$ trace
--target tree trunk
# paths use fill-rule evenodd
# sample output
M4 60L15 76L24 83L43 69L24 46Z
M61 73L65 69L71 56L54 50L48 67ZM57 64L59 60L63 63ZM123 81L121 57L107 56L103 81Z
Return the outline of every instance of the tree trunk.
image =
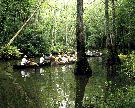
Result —
M105 0L105 10L106 24L106 29L107 43L108 54L107 57L107 65L110 66L117 65L115 64L120 63L120 60L117 53L116 46L113 47L113 44L112 46L110 36L109 25L109 21L108 6L108 0ZM116 38L116 34L115 19L115 11L114 4L114 0L112 0L113 6L112 13L113 11L113 33L114 37L115 39ZM114 38L114 46L115 45L116 45L116 41Z
M130 40L131 36L131 19L130 21L131 17L130 14L131 16L130 2L131 4L130 0L128 0L128 18L129 22L128 25L129 23L128 27L129 25L128 34L128 54L130 54L130 44L131 38Z
M41 3L33 13L31 16L24 24L20 29L15 35L9 42L7 45L8 47L14 40L24 27L29 21L38 10L40 7L42 3Z
M39 10L37 10L35 20L34 25L35 23L35 27L37 22L38 24L38 18ZM39 4L39 0L38 1L38 6Z
M105 0L105 11L106 25L106 32L107 40L106 41L107 47L109 50L111 45L110 42L111 44L110 35L109 24L109 20L108 7L108 0Z
M85 87L87 83L88 79L82 84L82 80L83 81L82 79L85 74L85 76L90 76L92 75L92 71L87 60L85 56L85 39L83 31L83 0L77 0L77 22L76 31L77 47L77 59L76 66L74 72L74 73L76 77L75 77L77 82L76 83L76 93L75 108L81 108L82 106L82 101L84 96L85 88ZM80 79L79 81L77 76L79 76L79 80L80 78L81 80ZM85 86L82 86L83 85Z
M112 18L113 30L113 34L112 32L113 38L113 42L114 40L113 45L113 56L116 64L117 60L118 59L119 59L117 50L116 37L116 29L115 16L115 5L114 0L112 0Z
M77 22L76 31L77 47L77 61L75 70L75 74L82 74L80 75L86 74L91 75L92 73L91 69L85 55L85 38L83 28L83 0L77 0Z
M85 40L83 29L83 0L77 0L77 24L76 31L77 45L77 57L79 61L84 58L85 52L85 44L84 40Z
M112 51L111 42L110 37L109 24L109 20L108 7L108 0L105 0L105 11L106 25L106 38L107 36L106 42L106 46L108 50L107 61L107 65L112 65L112 54L113 56Z
M109 24L109 20L108 7L108 0L105 0L105 11L106 25L106 38L107 36L106 42L106 46L108 51L107 60L107 65L109 65L109 66L114 64L113 59L113 52L111 42L110 35Z
M75 104L75 108L82 108L83 99L85 91L85 88L87 84L90 77L91 76L82 75L84 76L79 76L75 75L76 83L76 95Z
M54 29L54 46L56 46L56 33L57 21L56 22L57 18L57 1L55 0L55 4L54 17L55 21L54 24L55 22Z

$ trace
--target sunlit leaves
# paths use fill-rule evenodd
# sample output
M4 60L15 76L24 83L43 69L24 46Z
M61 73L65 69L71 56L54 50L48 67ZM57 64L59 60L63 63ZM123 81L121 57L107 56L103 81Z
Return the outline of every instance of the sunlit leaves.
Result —
M22 44L27 44L27 42L31 42L30 39L36 35L39 39L44 41L40 43L41 47L43 42L44 46L46 42L47 46L49 46L58 45L56 46L62 45L63 47L64 43L65 43L71 47L76 45L76 7L77 1L75 0L23 0L19 1L13 0L3 0L1 1L0 10L0 35L2 39L0 43L1 47L4 44L8 43L9 41L15 34L29 17L34 11L41 2L43 2L39 10L33 18L28 22L26 26L21 32L12 44L17 45L17 46L22 48L23 50ZM83 15L84 29L86 40L87 47L92 45L96 45L97 48L98 46L97 42L98 43L103 43L103 39L105 39L105 29L104 4L104 0L84 0L84 11ZM135 33L134 26L134 4L132 0L130 2L126 0L117 0L116 2L115 0L116 8L115 6L116 14L116 20L117 36L118 42L121 46L124 43L128 44L128 43L127 39L133 43L133 37ZM111 2L109 2L110 24L110 30L111 32L113 28L111 24L112 24L112 13L111 15L112 7ZM27 40L25 40L27 35L28 36ZM36 43L36 38L34 39L35 43ZM27 41L26 42L26 43L22 41L23 40ZM23 45L26 46L28 45Z

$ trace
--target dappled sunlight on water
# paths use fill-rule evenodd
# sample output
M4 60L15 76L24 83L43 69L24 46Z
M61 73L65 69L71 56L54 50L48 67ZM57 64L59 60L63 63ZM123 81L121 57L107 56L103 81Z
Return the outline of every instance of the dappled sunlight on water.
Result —
M75 99L75 84L73 72L73 65L64 65L62 66L54 66L38 68L36 70L34 69L16 70L14 70L14 72L20 73L21 79L23 79L27 87L29 83L28 83L29 81L33 82L34 80L33 86L37 86L38 87L38 91L35 91L39 93L38 98L40 101L40 105L43 107L47 107L51 108L56 107L65 108L69 107L73 108L75 103L74 101ZM21 81L20 83L22 83Z
M18 61L11 61L7 62L0 62L1 64L0 68L1 72L1 73L5 71L6 77L2 74L1 75L1 81L3 85L2 87L6 89L6 92L2 91L5 97L5 93L9 94L16 94L17 90L14 89L14 93L7 93L10 92L8 87L11 84L18 88L19 91L23 91L19 94L23 93L22 98L24 95L24 100L20 100L26 104L23 105L27 107L31 107L48 108L74 108L75 106L76 92L76 82L77 76L75 79L74 70L75 65L65 65L47 66L40 68L29 68L16 70L15 68L13 71L12 66L13 64L17 64ZM86 82L85 80L87 79L80 76L80 82L82 82L82 87L84 84L83 85L84 81L86 85L83 99L82 104L84 107L89 108L90 106L99 107L103 108L107 106L110 107L120 107L122 106L121 101L125 102L128 107L128 103L130 103L132 107L133 99L134 81L130 78L124 74L117 74L114 76L107 76L109 75L107 69L103 64L102 58L100 57L94 57L87 60L89 61L92 71L92 76L88 78ZM10 101L7 106L14 106L14 102L18 102L16 101ZM8 95L6 99L10 100L10 95ZM3 105L8 102L7 101L3 101ZM11 88L10 88L11 91L13 89Z

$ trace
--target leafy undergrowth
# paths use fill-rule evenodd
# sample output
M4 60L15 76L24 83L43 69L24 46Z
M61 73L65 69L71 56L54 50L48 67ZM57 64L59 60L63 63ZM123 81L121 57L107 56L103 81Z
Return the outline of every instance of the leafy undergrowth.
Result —
M120 59L122 59L122 68L121 72L123 72L129 76L129 77L134 78L135 78L135 51L132 51L132 53L128 55L125 56L127 57L124 56Z
M134 93L135 87L130 86L129 88L124 87L122 88L117 88L115 91L115 93L112 93L110 88L108 91L108 94L105 96L97 96L93 97L95 99L90 98L92 97L88 98L84 99L84 103L83 104L84 108L94 108L92 107L97 108L132 108L134 107L135 99Z
M9 46L5 46L7 47L2 47L0 51L0 58L5 59L16 59L20 58L22 53L19 51L20 50L16 48L18 47Z

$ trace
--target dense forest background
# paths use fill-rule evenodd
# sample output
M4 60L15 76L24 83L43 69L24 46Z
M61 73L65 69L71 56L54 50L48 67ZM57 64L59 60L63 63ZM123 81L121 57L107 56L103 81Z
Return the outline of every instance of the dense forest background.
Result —
M0 4L0 47L2 48L6 45L31 15L41 2L43 2L40 8L15 39L12 43L10 47L7 52L4 52L4 54L8 54L17 56L16 52L19 52L18 57L21 51L22 55L26 54L29 56L36 56L44 54L47 54L52 51L57 52L68 51L72 51L76 50L76 19L77 13L76 15L76 10L77 0L48 0L44 2L41 0L2 0ZM84 10L83 17L84 31L86 48L87 50L98 49L102 50L102 49L106 48L106 28L105 9L105 5L104 0L84 0ZM135 12L135 4L134 0L116 0L115 3L115 17L116 37L116 41L118 54L125 54L129 53L133 50L135 50L135 16L134 18ZM112 9L112 3L113 2L109 1L109 10L110 36L112 44L114 39L113 35L113 29L112 22L113 24ZM3 50L1 50L1 57L3 54Z

